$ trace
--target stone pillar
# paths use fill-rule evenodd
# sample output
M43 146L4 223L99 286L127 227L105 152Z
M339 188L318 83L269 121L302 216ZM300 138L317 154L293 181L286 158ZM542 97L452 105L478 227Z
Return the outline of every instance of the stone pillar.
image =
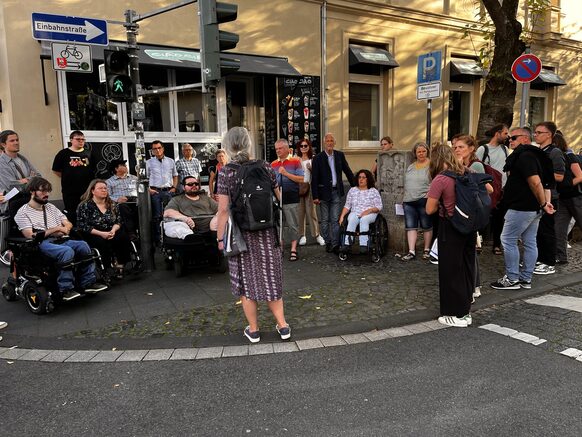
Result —
M404 192L404 175L406 170L413 160L410 152L402 151L389 151L385 152L379 152L377 160L377 177L378 175L377 187L380 191L383 203L382 215L387 219L389 238L389 248L398 252L403 252L407 250L406 236L404 222L404 216L397 216L395 210L395 204L402 204Z

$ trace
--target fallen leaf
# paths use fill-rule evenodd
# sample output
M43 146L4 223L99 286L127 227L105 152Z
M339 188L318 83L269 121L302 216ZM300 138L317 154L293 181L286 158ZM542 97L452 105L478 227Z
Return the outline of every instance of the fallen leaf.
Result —
M352 301L349 300L345 302L348 304L352 304Z
M113 346L112 351L116 351L117 349L118 348L114 347Z
M7 361L7 364L12 364L15 362L13 361Z
M311 294L307 295L299 296L300 299L311 299L312 297L312 295Z
M164 325L168 325L172 322L168 321L164 323L166 324Z
M146 295L151 296L153 296L153 293L149 292L147 293L146 294Z
M113 387L116 388L120 386L120 384L114 384Z
M236 305L240 305L243 303L241 302L243 301L239 300L234 304Z
M318 306L314 308L316 309L317 310L321 309L322 308Z

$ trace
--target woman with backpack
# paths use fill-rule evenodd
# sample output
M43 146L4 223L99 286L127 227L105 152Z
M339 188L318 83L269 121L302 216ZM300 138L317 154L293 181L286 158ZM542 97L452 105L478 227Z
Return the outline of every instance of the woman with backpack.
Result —
M249 324L244 330L243 335L252 343L257 343L261 340L257 314L259 301L266 301L276 321L275 328L283 341L291 338L291 329L285 320L282 293L282 251L275 226L259 230L245 230L244 223L238 223L248 250L228 258L232 293L240 298L245 316ZM280 198L279 189L276 185L276 175L269 164L261 160L251 160L251 140L247 130L242 127L233 127L224 136L222 146L230 156L231 162L223 167L218 174L217 184L218 206L218 222L217 237L219 250L224 250L225 226L229 218L229 211L233 212L233 217L236 223L238 218L232 207L237 205L238 193L241 188L241 176L244 172L244 168L251 166L262 174L263 169L270 182L271 192Z
M444 174L445 171L452 174L465 175L466 167L457 159L448 145L441 145L433 149L429 170L432 180L427 196L426 211L428 215L439 211L439 234L438 238L440 311L442 315L437 319L441 324L457 327L467 327L473 322L469 313L475 285L476 245L476 233L463 234L453 226L450 219L453 215L456 203L455 186L455 178Z

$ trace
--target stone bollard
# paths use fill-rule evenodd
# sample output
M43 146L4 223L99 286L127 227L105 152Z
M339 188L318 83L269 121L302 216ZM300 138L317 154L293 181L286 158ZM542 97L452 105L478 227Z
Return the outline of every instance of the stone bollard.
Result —
M405 172L412 161L411 153L406 151L389 151L385 152L379 152L377 162L378 174L377 187L380 191L383 203L382 215L386 218L388 226L389 242L390 249L399 252L405 252L407 248L406 236L404 220L404 216L400 215L396 215L395 204L402 204L404 192L404 178Z

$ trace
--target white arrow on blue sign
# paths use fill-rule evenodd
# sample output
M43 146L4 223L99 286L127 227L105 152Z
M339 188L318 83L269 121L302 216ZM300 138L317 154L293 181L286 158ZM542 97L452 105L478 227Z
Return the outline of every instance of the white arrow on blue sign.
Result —
M77 17L38 13L32 13L32 26L33 38L39 40L80 42L89 44L104 45L108 45L107 22L104 20L89 18Z

